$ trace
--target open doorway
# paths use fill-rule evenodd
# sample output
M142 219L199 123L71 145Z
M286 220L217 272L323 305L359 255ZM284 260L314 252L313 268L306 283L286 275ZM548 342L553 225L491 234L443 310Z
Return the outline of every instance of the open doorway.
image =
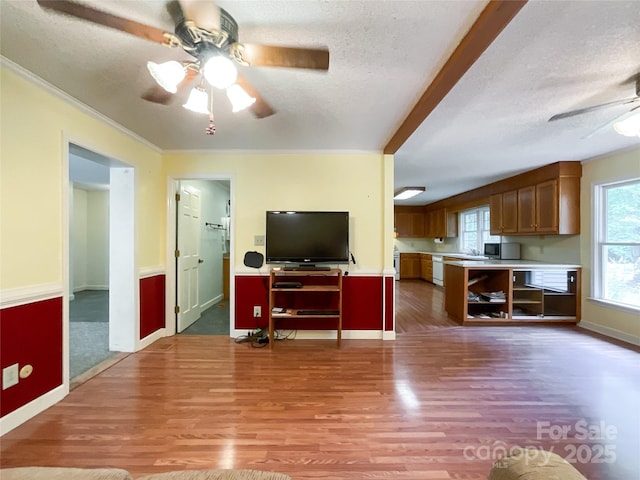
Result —
M216 180L181 180L177 182L176 223L176 248L179 252L176 262L176 296L180 310L176 319L176 332L184 334L207 335L230 335L230 247L231 207L230 182L227 178Z
M100 372L122 357L121 349L111 341L114 331L122 330L111 321L113 317L110 306L114 300L111 286L114 282L113 271L117 280L121 275L121 270L113 267L123 260L118 250L114 252L112 239L114 232L121 235L122 226L112 220L123 216L114 214L114 203L112 199L112 183L118 192L123 191L123 183L119 178L122 169L133 172L131 168L122 163L70 143L68 153L69 204L68 227L69 242L68 263L68 310L69 314L68 343L69 377L71 388ZM127 318L126 322L133 323L135 318Z

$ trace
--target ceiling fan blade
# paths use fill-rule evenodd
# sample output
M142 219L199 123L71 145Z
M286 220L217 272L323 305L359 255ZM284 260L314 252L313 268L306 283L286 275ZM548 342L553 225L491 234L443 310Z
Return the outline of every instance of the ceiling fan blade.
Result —
M570 111L558 114L551 117L548 121L550 122L574 116L598 110L612 106L618 105L622 105L636 102L640 100L640 96L636 96L636 97L614 101L606 103L583 108Z
M588 139L594 136L614 129L614 125L618 122L623 120L628 117L632 115L637 111L640 111L640 105L633 108L629 111L617 116L608 122L601 125L597 128L585 136L581 137L581 139Z
M264 66L313 69L320 70L328 70L329 66L329 52L327 48L316 49L262 45L258 44L244 43L239 49L243 61L252 66Z
M258 118L264 118L275 114L275 111L266 101L249 83L245 78L239 75L237 78L236 83L242 87L250 96L256 99L255 103L249 107L253 114Z
M159 43L167 43L167 39L164 31L132 20L127 19L69 0L37 0L38 4L43 8L49 10L70 15L85 20L121 31L149 40Z
M182 91L186 90L189 87L193 80L199 73L191 69L187 69L185 77L181 83L177 87L177 91L175 95L169 92L157 84L147 90L141 97L143 99L150 102L163 105L167 105L174 99L176 95L180 95Z
M220 9L213 0L178 0L178 2L182 8L185 19L193 21L199 27L209 31L220 31Z
M166 9L173 21L176 26L185 20L185 15L180 3L178 0L172 0L166 3Z
M154 85L154 86L148 89L141 97L143 99L150 102L165 105L169 104L173 98L173 93L168 92L158 85Z

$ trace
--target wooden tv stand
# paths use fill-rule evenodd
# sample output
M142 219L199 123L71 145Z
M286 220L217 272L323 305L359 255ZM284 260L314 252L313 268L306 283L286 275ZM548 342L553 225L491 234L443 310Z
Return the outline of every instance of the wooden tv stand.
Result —
M276 322L280 319L308 319L313 318L336 319L337 345L341 346L342 328L342 286L343 274L341 269L317 270L295 270L271 269L269 283L269 347L273 348L275 341L274 335ZM275 310L282 308L282 312ZM284 285L279 288L277 284Z

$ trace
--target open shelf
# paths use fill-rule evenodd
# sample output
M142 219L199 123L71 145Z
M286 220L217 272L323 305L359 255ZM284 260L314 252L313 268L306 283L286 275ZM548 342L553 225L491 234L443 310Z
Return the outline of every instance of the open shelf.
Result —
M331 325L335 322L337 334L337 343L340 347L342 334L342 285L343 275L341 269L319 270L286 270L274 269L270 271L269 292L269 340L270 348L274 347L274 337L275 325L278 320L294 321L297 319L309 321L313 319L323 320ZM278 282L293 282L300 282L297 287L277 287ZM274 313L274 308L282 308L286 311ZM305 313L312 310L313 313Z
M452 265L446 264L445 269L445 308L448 314L463 324L481 324L490 325L550 323L576 323L580 316L580 268L566 269L553 266L545 267L532 267L521 270L512 266L498 267L478 265L477 267ZM482 292L504 292L505 302L491 302L479 297Z

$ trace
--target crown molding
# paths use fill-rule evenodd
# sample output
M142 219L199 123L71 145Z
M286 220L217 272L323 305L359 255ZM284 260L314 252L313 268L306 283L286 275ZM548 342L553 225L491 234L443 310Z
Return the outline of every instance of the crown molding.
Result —
M207 155L278 155L283 156L287 155L291 156L296 155L321 155L325 156L330 155L377 155L384 156L381 150L323 150L320 149L316 150L244 150L222 149L218 150L204 149L180 149L172 150L168 149L161 152L165 155L196 154Z
M11 71L27 81L68 103L86 114L106 124L149 148L157 153L162 154L163 150L157 146L108 117L47 82L30 71L1 55L0 56L0 66Z

